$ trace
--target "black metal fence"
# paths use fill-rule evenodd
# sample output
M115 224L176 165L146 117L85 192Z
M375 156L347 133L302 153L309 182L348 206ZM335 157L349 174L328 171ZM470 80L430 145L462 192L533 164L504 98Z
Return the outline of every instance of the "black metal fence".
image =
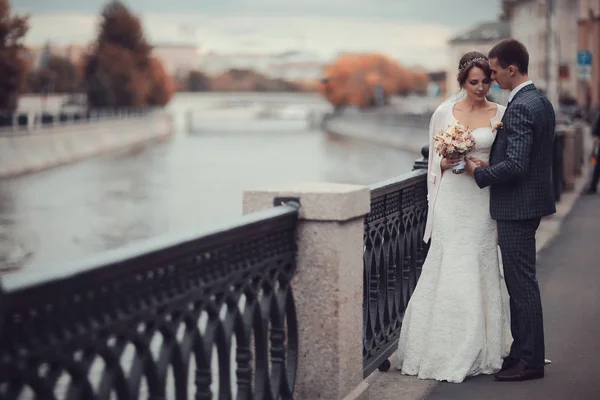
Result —
M168 243L153 241L124 250L114 251L93 263L78 266L77 270L47 271L45 275L28 277L28 282L6 282L0 296L0 399L7 399L170 399L291 399L294 386L298 352L297 319L290 283L296 268L296 232L298 207L289 205L245 217L241 223L228 229L199 237L179 238Z
M418 170L399 178L384 182L371 187L371 212L365 217L364 247L363 341L363 373L365 377L376 369L387 370L390 366L388 359L397 348L404 312L418 280L429 247L423 241L428 206L427 199L426 170Z
M5 131L21 131L47 127L63 124L76 123L86 123L99 121L103 121L109 119L132 118L146 116L157 110L157 108L146 107L142 108L106 109L94 109L74 111L69 112L63 111L55 113L16 113L12 114L0 113L0 130Z

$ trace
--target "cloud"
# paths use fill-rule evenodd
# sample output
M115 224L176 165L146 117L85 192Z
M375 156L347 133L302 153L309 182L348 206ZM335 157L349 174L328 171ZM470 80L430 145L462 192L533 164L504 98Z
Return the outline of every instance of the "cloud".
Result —
M151 0L126 0L127 6L136 13L151 13L164 15L169 13L202 15L207 17L241 15L302 16L309 17L352 18L386 20L402 23L408 21L437 23L452 26L464 26L490 19L495 19L500 11L500 0L492 0L363 0L306 0L298 1L276 0ZM98 13L108 0L20 0L12 2L15 10L35 13L46 12L77 12Z
M93 39L97 31L97 25L99 20L97 16L90 14L62 13L55 14L43 14L31 15L29 18L29 30L25 41L30 44L40 45L48 41L59 44L70 43L87 43Z
M500 10L500 0L369 0L306 0L293 2L284 0L126 0L127 7L142 16L146 33L152 42L184 42L197 41L205 48L226 52L241 51L282 51L305 46L327 58L344 51L379 51L390 55L408 64L421 64L429 68L443 67L446 63L447 41L454 33L465 30L482 21L495 19ZM96 16L108 0L20 0L12 2L15 12L32 12L31 23L32 27L27 41L38 45L50 40L57 43L86 43L93 40L97 27ZM188 34L195 29L195 36Z
M172 14L142 13L141 17L147 37L154 43L198 42L202 48L222 52L268 52L295 49L302 45L328 59L340 52L349 51L382 52L410 65L418 64L430 68L441 68L446 65L447 41L459 28L440 24L406 21L402 23L385 19L318 16L312 16L230 15L217 18L194 14ZM95 14L79 13L32 14L30 21L30 31L27 37L27 43L42 45L48 40L55 44L74 43L84 44L93 41L97 31L98 18Z

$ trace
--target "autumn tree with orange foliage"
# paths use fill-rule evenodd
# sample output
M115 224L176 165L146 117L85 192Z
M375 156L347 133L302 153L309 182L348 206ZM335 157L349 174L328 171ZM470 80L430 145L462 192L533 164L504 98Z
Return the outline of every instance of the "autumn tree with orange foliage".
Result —
M151 56L152 49L145 38L139 18L132 14L124 4L116 0L106 5L102 13L102 21L97 40L89 54L85 56L83 72L88 98L88 103L91 107L112 108L153 105L163 106L169 103L174 91L173 82L166 72L161 61Z
M412 86L411 91L418 94L423 95L427 94L427 89L430 82L429 76L425 70L421 68L415 68L411 71L412 77Z
M388 100L390 96L397 94L407 94L422 86L422 76L401 66L389 57L379 54L344 54L339 57L331 64L325 68L324 74L325 78L320 91L331 104L337 107L353 105L363 108L370 107L375 104L375 88L379 86L382 90L384 101Z
M16 110L18 102L18 95L25 82L27 74L27 64L23 57L24 49L22 41L28 30L28 17L10 16L10 5L8 0L0 0L0 110L8 113L12 113Z
M163 106L169 103L175 91L175 84L171 76L166 71L162 62L157 57L152 57L150 61L148 77L150 81L150 86L147 101L148 104L154 106Z

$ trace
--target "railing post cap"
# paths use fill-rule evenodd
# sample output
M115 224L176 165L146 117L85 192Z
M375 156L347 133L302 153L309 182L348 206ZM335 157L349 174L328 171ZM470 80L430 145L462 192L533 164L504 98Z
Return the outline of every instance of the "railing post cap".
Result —
M243 210L244 214L262 210L273 207L273 199L277 197L288 197L299 198L301 204L299 216L304 220L327 221L345 221L366 215L370 210L370 190L367 186L332 183L314 182L307 182L288 187L245 190L243 198Z

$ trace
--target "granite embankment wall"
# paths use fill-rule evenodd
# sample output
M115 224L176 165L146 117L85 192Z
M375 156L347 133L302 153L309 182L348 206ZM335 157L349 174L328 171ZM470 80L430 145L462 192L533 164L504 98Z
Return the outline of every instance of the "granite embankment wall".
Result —
M62 124L31 130L0 132L0 178L7 178L35 172L70 163L108 152L130 148L152 141L166 139L174 133L174 123L171 115L161 111L142 116L119 119L108 119L99 121Z
M323 126L323 131L332 138L342 140L353 140L362 141L409 152L419 155L423 146L428 144L428 129L430 114L422 114L416 115L404 114L390 110L383 111L346 113L338 115L332 115L325 119Z

